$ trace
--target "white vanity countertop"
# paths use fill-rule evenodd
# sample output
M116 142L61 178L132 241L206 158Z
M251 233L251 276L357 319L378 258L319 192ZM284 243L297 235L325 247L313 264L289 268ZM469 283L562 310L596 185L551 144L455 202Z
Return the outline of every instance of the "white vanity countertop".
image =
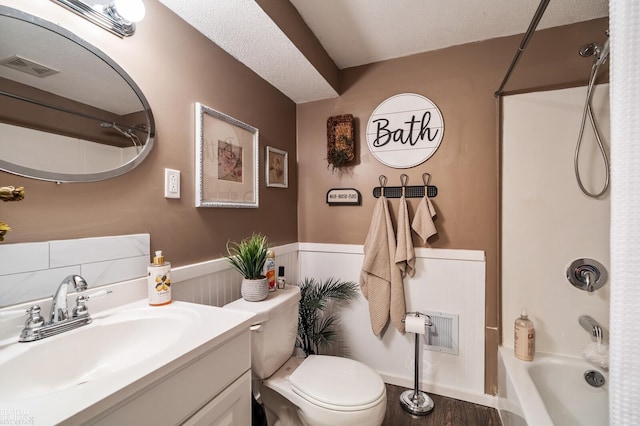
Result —
M176 301L166 306L150 307L145 299L92 314L92 324L35 342L24 343L8 340L0 341L0 370L2 378L0 385L0 423L10 421L19 424L51 425L59 423L77 415L83 419L88 411L97 413L131 397L161 377L189 363L241 333L251 325L253 315L221 308ZM157 323L159 331L149 331L152 323ZM82 369L81 374L74 374L75 367ZM131 339L140 332L141 339ZM84 359L90 360L83 366Z

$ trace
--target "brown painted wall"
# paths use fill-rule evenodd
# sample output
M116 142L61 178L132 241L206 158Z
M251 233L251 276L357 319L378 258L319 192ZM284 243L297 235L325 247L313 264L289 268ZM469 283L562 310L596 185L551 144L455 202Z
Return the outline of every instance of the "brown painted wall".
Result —
M146 0L147 15L131 38L121 39L99 28L52 2L26 2L18 0L0 0L0 4L20 9L57 23L98 47L120 64L139 85L151 105L156 123L156 146L145 161L131 172L120 177L96 183L58 185L19 177L0 171L0 185L25 186L27 196L22 202L0 204L0 219L14 228L5 238L5 243L149 232L153 250L162 249L170 261L177 266L220 257L228 239L241 239L256 230L266 234L275 245L298 241L297 226L296 110L293 102L185 23L156 0ZM194 181L194 104L196 100L260 129L260 207L256 209L195 208ZM267 145L289 151L289 189L266 188L264 182L264 150ZM179 201L163 198L164 167L181 170L182 197Z
M409 185L420 185L422 173L429 172L440 193L433 200L438 212L436 223L440 233L430 241L429 247L484 250L487 258L486 321L486 375L485 388L488 393L495 393L496 386L497 346L499 342L499 150L499 102L494 96L520 41L521 35L475 43L349 69L342 71L342 94L339 98L298 105L299 217L299 241L332 243L363 244L366 237L375 200L371 190L379 185L378 176L384 173L389 179L388 185L400 185L399 177L403 173L409 174ZM377 161L369 152L364 134L369 117L378 104L393 94L412 92L424 95L436 103L441 110L445 123L444 138L438 150L426 163L410 169L393 169ZM550 86L583 84L588 77L591 60L579 57L576 52L581 44L604 40L605 19L566 27L542 31L534 37L506 90L532 90ZM356 118L356 159L353 165L333 173L326 167L326 121L329 116L350 113ZM325 202L326 190L335 187L355 187L363 194L363 202L361 207L329 207ZM410 216L414 214L419 199L409 199ZM398 208L398 200L390 200L394 215ZM414 246L423 245L414 235Z

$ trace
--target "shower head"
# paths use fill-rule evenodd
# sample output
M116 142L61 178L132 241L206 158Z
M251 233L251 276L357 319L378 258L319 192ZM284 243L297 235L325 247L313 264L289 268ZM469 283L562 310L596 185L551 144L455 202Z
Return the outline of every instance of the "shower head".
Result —
M139 154L142 145L140 141L134 131L130 129L125 130L121 128L113 122L100 122L100 126L104 128L113 128L124 136L130 139L136 150Z
M608 37L602 48L597 52L596 65L598 66L604 64L604 63L607 59L609 55L609 41Z
M600 50L600 47L595 43L592 43L584 45L579 49L579 52L580 56L585 57L589 57L595 55L597 55ZM101 123L104 124L109 124L107 123Z
M589 44L584 45L579 49L579 53L582 57L586 57L595 56L595 60L594 65L599 66L603 64L607 60L609 53L609 39L608 37L602 46L594 42Z
M112 122L102 122L101 121L100 126L104 128L112 128L116 130L123 135L129 137L131 131L126 131L114 123Z

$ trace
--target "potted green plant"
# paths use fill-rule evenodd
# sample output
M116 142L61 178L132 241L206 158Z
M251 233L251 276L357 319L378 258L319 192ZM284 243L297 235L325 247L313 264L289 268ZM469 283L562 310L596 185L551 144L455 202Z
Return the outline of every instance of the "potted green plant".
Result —
M267 279L263 274L263 270L269 248L269 244L266 237L256 233L251 236L238 242L227 242L227 254L226 258L232 267L242 274L243 277L241 289L241 294L244 299L248 301L259 301L265 299L268 295L268 283Z
M358 297L358 284L354 282L347 282L332 278L319 282L312 278L305 278L299 285L301 293L301 299L299 303L298 332L296 347L301 348L306 356L317 353L321 347L327 347L337 336L334 326L337 321L337 317L325 310L332 302L340 304Z

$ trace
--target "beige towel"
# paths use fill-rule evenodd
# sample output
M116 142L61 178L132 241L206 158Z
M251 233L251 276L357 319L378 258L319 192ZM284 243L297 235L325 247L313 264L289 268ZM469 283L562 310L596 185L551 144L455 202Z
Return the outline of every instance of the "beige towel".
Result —
M395 263L400 270L403 277L407 275L413 277L415 273L415 253L412 240L412 236L406 199L403 195L400 200L398 215L397 244L397 248L395 258Z
M395 235L388 207L387 199L381 196L374 208L371 224L364 246L364 257L360 280L360 284L363 294L369 303L369 310L372 329L376 336L380 336L389 319L399 331L404 332L404 326L402 322L405 312L405 303L402 277L399 270L395 265L395 256L396 246Z
M436 211L430 199L425 195L419 204L414 218L412 224L412 229L423 239L425 244L427 243L427 239L433 235L435 235L437 232L433 219L436 215Z

